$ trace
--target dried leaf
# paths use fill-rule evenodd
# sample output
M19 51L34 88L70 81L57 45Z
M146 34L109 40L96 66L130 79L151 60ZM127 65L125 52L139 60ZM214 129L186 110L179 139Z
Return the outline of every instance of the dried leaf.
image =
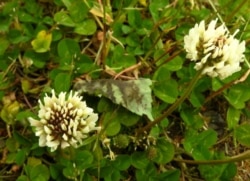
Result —
M154 120L151 113L152 109L151 103L152 103L151 91L150 87L152 83L150 79L143 79L123 81L122 80L101 79L97 80L93 80L89 82L83 80L77 81L73 88L81 93L86 92L90 94L101 95L108 98L116 104L119 104L126 108L132 112L138 115L146 115L150 120Z

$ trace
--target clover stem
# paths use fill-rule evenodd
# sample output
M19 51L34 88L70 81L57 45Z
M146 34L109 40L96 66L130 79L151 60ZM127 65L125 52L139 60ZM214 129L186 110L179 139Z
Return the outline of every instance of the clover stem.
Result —
M177 109L182 102L189 96L193 89L195 85L199 79L203 70L204 69L200 69L197 73L193 78L189 84L187 88L181 97L165 111L158 117L153 121L149 123L145 126L137 131L137 134L143 133L162 121L162 120L170 115L173 111Z
M246 151L242 153L235 156L230 157L220 160L190 160L180 159L178 158L174 159L175 161L189 164L200 164L198 165L203 164L223 164L235 162L239 162L247 159L250 159L250 150L249 150L247 151Z

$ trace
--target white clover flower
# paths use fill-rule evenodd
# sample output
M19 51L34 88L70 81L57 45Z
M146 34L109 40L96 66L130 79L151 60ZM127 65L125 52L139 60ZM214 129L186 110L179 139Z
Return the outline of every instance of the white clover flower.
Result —
M189 34L184 37L184 48L187 53L186 57L192 61L196 61L195 69L199 70L203 68L202 74L206 74L212 77L217 77L217 76L221 79L225 78L240 70L241 70L240 63L244 61L245 42L243 41L241 42L233 37L238 33L239 29L232 35L230 35L227 29L223 23L220 27L216 27L217 19L212 21L211 21L207 28L205 26L205 22L201 21L200 23L195 25L189 32Z
M43 101L39 100L39 110L38 114L39 120L36 120L30 117L29 119L31 126L35 127L35 135L39 137L39 147L47 146L51 148L51 151L55 151L58 147L65 148L69 146L77 147L81 144L83 139L87 138L89 132L100 129L100 127L95 127L98 115L94 113L92 108L87 107L86 102L82 101L82 97L75 92L73 95L72 90L67 97L66 92L61 92L58 97L55 94L54 90L52 90L52 95L51 97L46 94Z

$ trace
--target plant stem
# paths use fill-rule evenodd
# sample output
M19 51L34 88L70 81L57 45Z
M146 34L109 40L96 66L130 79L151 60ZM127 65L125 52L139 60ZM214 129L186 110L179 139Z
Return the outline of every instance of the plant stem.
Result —
M247 159L250 159L250 150L249 150L247 151L246 151L238 155L223 159L224 160L193 160L177 159L179 158L174 159L175 161L189 164L223 164L235 162L239 162Z
M201 75L201 73L203 69L200 69L195 76L191 81L188 86L186 90L180 98L166 110L163 114L158 117L153 121L149 123L145 126L137 131L137 134L143 133L151 128L155 125L159 123L166 117L170 115L173 111L177 109L180 104L189 96L193 89L195 85L199 79Z

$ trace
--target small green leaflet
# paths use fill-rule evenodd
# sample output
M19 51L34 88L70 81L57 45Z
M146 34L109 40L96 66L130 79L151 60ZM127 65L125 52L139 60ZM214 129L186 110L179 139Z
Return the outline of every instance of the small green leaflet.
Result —
M152 113L152 107L151 102L152 104L151 89L150 87L153 82L149 79L143 79L123 81L122 80L102 79L94 80L89 82L87 81L81 80L75 83L74 89L81 93L86 92L90 94L101 95L108 98L116 104L119 104L134 113L141 116L144 114L151 120L153 120Z

